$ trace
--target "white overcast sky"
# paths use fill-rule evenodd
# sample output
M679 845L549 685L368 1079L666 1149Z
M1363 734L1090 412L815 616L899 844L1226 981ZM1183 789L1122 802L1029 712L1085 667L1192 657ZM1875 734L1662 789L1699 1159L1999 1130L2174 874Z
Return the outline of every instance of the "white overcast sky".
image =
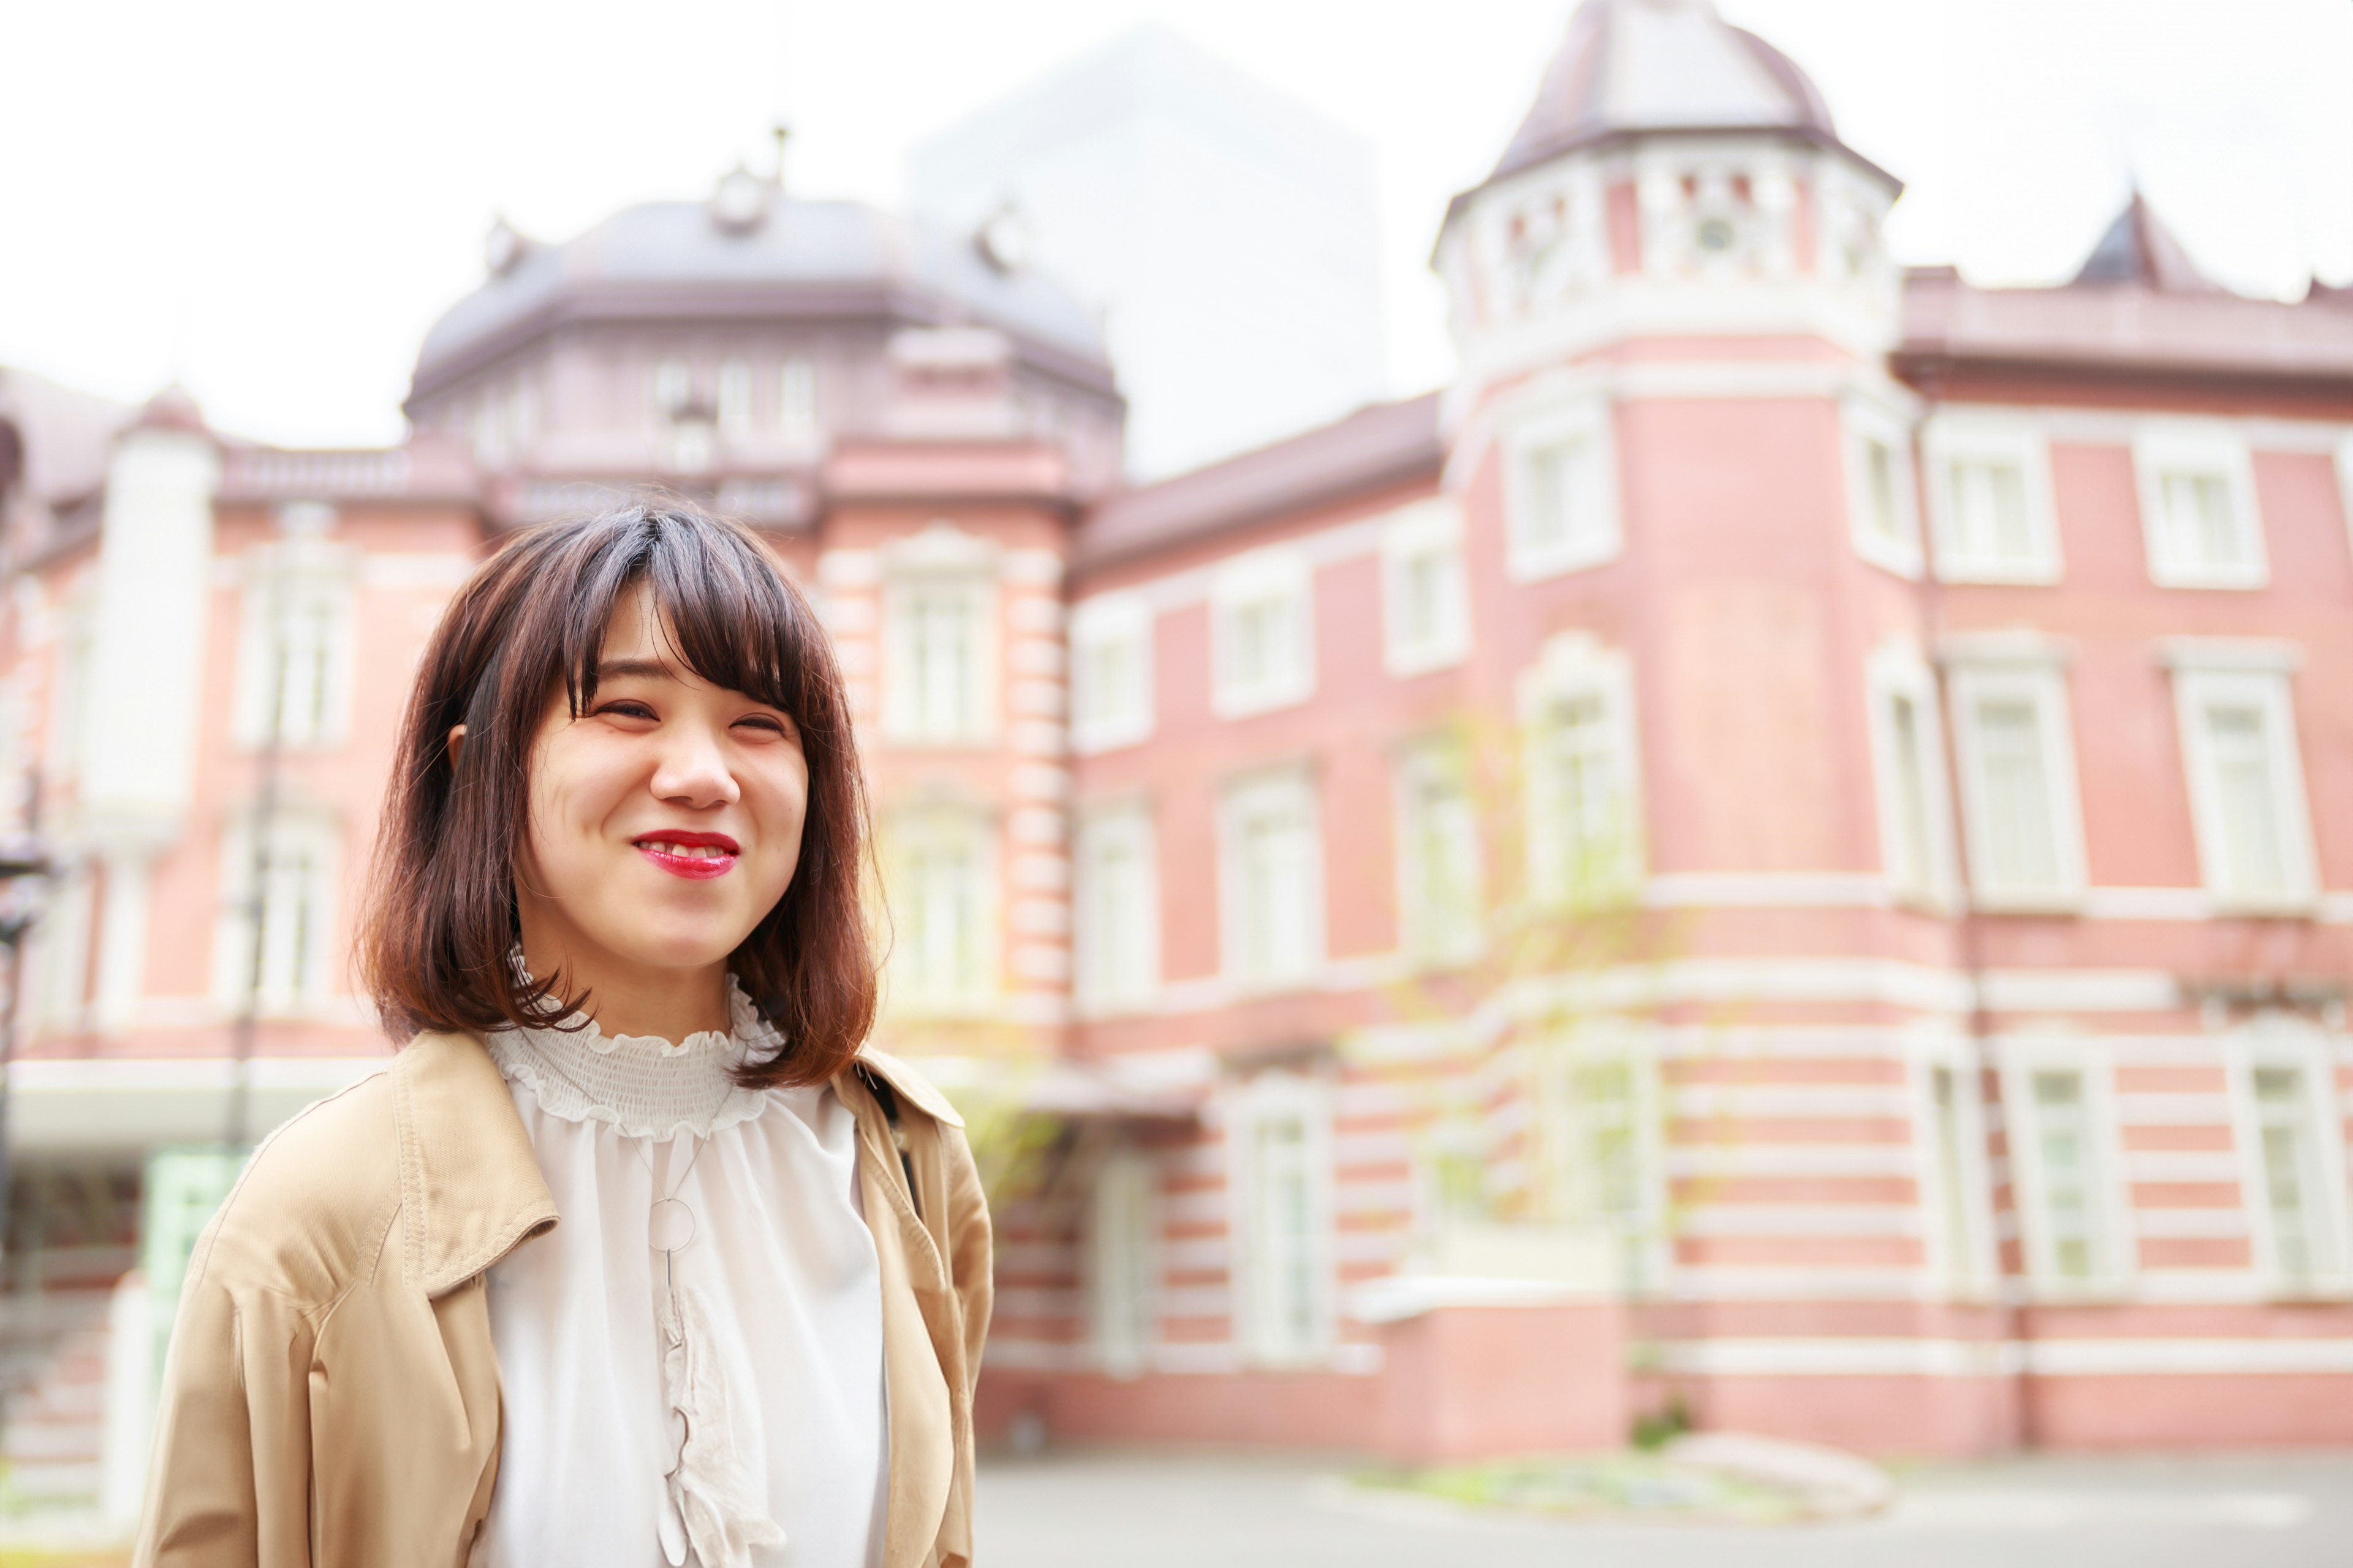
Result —
M482 233L501 211L534 236L562 239L629 202L700 194L739 157L764 166L774 119L795 123L789 181L799 193L896 203L903 150L920 136L1146 18L1163 21L1369 138L1379 158L1390 367L1398 393L1435 384L1451 366L1439 296L1423 266L1446 197L1482 176L1519 117L1571 8L1569 0L0 0L9 49L0 118L0 362L129 400L177 378L223 429L293 445L394 441L414 347L438 311L480 279ZM2353 282L2353 5L2347 0L1718 0L1724 13L1783 47L1817 79L1850 143L1909 183L1890 233L1904 259L1955 262L1981 283L2055 281L2071 270L2137 177L2201 262L2242 289L2297 298L2310 275Z

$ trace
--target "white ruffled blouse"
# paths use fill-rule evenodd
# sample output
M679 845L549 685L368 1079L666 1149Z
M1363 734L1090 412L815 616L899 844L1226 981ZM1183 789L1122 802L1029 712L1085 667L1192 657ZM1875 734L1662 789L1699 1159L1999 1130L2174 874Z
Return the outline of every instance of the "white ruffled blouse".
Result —
M859 1205L853 1117L826 1086L750 1093L733 1085L728 1070L749 1055L773 1052L778 1036L730 979L731 1032L699 1032L681 1043L596 1031L507 1030L488 1037L561 1216L555 1230L518 1248L490 1271L488 1306L503 1391L499 1476L474 1564L512 1568L557 1563L710 1568L868 1568L880 1559L887 1478L879 1267Z

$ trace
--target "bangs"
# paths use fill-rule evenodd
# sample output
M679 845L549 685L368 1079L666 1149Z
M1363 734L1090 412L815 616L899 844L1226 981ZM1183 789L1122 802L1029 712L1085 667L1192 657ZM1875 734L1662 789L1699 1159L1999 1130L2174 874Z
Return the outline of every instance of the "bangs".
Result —
M640 584L649 589L658 641L665 654L705 682L780 709L806 731L818 708L834 693L827 659L812 657L823 639L803 600L786 586L777 564L733 531L709 527L694 517L658 511L633 518L594 544L578 594L571 595L559 626L559 656L569 707L576 716L595 697L603 643L616 608Z

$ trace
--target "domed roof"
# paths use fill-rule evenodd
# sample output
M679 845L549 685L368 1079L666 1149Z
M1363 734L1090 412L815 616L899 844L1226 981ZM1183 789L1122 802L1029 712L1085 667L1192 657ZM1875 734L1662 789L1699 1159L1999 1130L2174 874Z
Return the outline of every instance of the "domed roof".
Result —
M1640 132L1780 130L1831 142L1837 138L1827 105L1810 80L1785 56L1754 35L1724 22L1710 0L1587 0L1571 20L1567 35L1546 72L1535 102L1489 178L1501 178L1603 137Z
M939 321L990 325L1100 363L1107 359L1098 321L1076 299L1038 272L994 260L968 237L952 237L856 202L787 200L769 183L732 174L712 201L653 203L625 209L563 245L533 245L501 226L491 237L491 277L446 311L427 334L416 363L414 391L464 372L485 348L493 352L528 323L574 304L600 314L708 316L713 305L733 301L755 313L778 293L874 289L918 298Z

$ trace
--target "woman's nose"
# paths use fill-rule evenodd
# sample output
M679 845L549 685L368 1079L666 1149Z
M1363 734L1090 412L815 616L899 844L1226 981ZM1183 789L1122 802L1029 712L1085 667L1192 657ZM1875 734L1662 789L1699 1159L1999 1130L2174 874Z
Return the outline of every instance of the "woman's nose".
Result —
M729 804L739 798L741 793L728 763L720 738L702 726L680 725L666 736L662 755L652 782L653 792L661 798L700 807Z

